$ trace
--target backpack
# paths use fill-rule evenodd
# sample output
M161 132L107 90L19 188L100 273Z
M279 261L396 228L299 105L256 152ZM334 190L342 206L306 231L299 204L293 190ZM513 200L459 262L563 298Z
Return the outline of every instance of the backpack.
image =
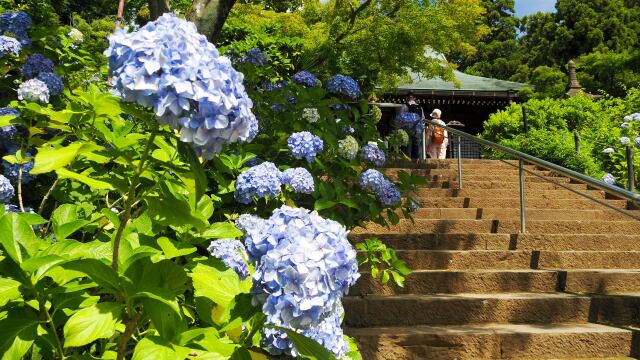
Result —
M440 127L436 127L434 126L432 130L431 139L431 143L436 145L440 145L443 144L446 137L445 134L445 129L444 129Z

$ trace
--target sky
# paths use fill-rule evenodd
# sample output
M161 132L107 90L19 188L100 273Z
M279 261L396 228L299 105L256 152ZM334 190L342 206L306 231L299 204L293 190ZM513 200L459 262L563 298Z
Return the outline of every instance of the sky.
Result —
M546 12L554 12L556 0L515 0L516 16L520 17L541 11Z

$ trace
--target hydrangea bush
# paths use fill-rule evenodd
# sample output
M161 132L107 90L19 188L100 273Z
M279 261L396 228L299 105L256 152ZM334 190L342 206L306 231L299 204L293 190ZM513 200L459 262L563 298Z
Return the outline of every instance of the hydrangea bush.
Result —
M356 359L353 341L342 334L342 298L357 279L359 266L371 267L372 274L401 284L408 270L389 248L349 243L348 231L371 221L381 224L397 223L401 214L409 217L407 195L421 182L407 173L399 173L397 183L383 177L381 170L386 150L376 128L376 113L361 96L357 82L343 75L320 81L310 72L296 75L293 67L282 80L270 78L272 54L237 52L258 59L235 63L204 38L191 23L168 14L132 32L119 29L110 37L105 59L86 50L86 40L71 28L40 28L16 13L1 14L0 25L6 36L29 36L29 30L47 34L22 43L19 56L0 57L8 72L1 82L19 84L3 97L0 112L0 134L4 176L0 176L0 227L14 232L2 232L0 270L3 293L0 322L7 335L0 352L14 358L143 358L152 353L168 358L242 358L284 354L303 357ZM380 174L362 186L361 174ZM107 62L111 83L100 69ZM343 134L343 126L354 130L350 135ZM286 112L271 110L278 103Z

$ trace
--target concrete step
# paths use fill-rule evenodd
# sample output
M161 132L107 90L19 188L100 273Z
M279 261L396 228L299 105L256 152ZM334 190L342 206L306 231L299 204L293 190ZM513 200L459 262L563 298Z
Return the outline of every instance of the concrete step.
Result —
M445 197L437 198L421 198L420 203L422 208L520 208L520 201L518 197L506 198L492 198L488 197L482 198ZM605 207L587 199L550 199L530 198L525 198L525 207L528 209L607 209ZM606 203L619 208L625 209L628 203L624 200L606 200ZM490 196L489 192L486 196Z
M485 189L419 189L414 195L421 198L446 197L458 197L481 198L485 197L502 198L506 198L519 196L519 189L492 189L490 192ZM568 190L552 190L532 189L525 192L525 201L530 198L537 199L585 199L585 197ZM597 199L605 199L605 193L597 190L580 190L582 194L588 195Z
M457 168L458 164L457 159L448 159L436 160L429 159L416 162L415 160L411 161L390 161L385 164L385 167L391 168L414 169L446 168ZM497 160L483 159L462 159L463 168L469 167L470 168L486 167L501 168L513 168L518 165L518 161L512 161L510 160L505 162ZM536 165L525 164L525 167L529 169L537 169Z
M357 340L363 359L368 360L421 360L426 359L443 360L520 359L538 360L545 359L577 359L596 358L601 359L614 357L618 359L628 358L632 336L631 331L597 324L583 323L575 324L525 325L501 324L445 326L379 327L362 329L352 328L346 329L346 333Z
M562 291L573 293L604 294L631 292L640 292L640 270L612 269L595 269L593 270L574 270L564 271L560 273Z
M451 220L417 219L412 220L402 219L398 224L387 227L375 224L367 225L366 231L380 234L391 233L503 233L511 234L518 233L520 228L520 220ZM634 234L640 233L640 221L597 221L589 220L585 221L575 220L531 220L526 223L526 233L537 234ZM355 234L366 230L360 228L353 231Z
M463 168L463 176L467 175L482 176L492 176L496 175L501 176L519 176L519 169L507 167L501 168L484 167L468 168ZM418 176L442 175L447 176L457 176L458 172L457 168L443 168L421 169L411 169L387 168L384 172L388 175L396 174L402 171ZM527 169L530 171L525 173L526 176L534 176L531 172L543 176L554 176L551 171Z
M488 174L476 175L471 173L467 174L463 173L463 188L464 186L464 182L469 181L484 181L515 182L519 182L519 177L515 174L511 175L493 174ZM447 182L457 184L458 180L457 174L449 174L445 175L428 175L422 176L427 182ZM527 175L525 178L525 182L549 182L545 178L541 178L533 175ZM547 178L558 183L565 184L570 183L570 179L563 177L549 177ZM396 180L399 178L394 174L386 174L391 179Z
M544 250L539 253L537 261L537 266L533 266L534 268L545 269L640 269L640 252L636 251L548 251Z
M520 220L520 209L516 208L511 209L503 208L422 208L412 214L415 219L443 219L456 220L461 219L492 220ZM606 210L594 210L546 209L526 209L526 220L590 220L613 219L623 221L637 221L619 212ZM631 211L636 215L640 216L640 211Z
M411 294L425 294L474 293L536 292L552 292L557 291L558 273L554 271L524 270L420 270L415 270L405 278L404 287L398 287L393 281L383 286L378 279L373 279L368 272L363 274L356 284L350 291L350 295L388 295Z
M416 270L456 270L479 269L530 269L532 265L533 253L530 251L475 250L467 251L468 250L457 251L422 250L395 250L398 256L401 260L405 261L410 268Z
M426 325L457 325L495 323L543 324L569 322L587 322L589 313L590 298L586 296L573 295L558 293L549 294L543 293L507 293L503 294L398 295L394 296L380 296L374 295L362 297L348 296L343 299L346 314L344 323L348 327L403 326Z
M519 181L513 181L505 182L497 181L493 181L489 179L487 179L480 181L463 181L463 189L512 189L515 191L519 191ZM525 190L536 189L559 190L564 188L562 186L546 182L525 182ZM446 181L442 182L434 181L429 183L425 186L420 186L420 188L446 188L457 189L458 185L457 180L456 182ZM586 184L572 183L564 184L562 185L578 190L585 190L588 188Z
M377 237L383 240L390 247L400 250L533 250L574 251L640 251L640 235L619 235L603 234L599 235L587 234L490 234L456 233L440 234L436 233L424 234L406 234L402 233L388 234L363 233L359 234L353 234L349 237L355 241L362 241L369 237Z

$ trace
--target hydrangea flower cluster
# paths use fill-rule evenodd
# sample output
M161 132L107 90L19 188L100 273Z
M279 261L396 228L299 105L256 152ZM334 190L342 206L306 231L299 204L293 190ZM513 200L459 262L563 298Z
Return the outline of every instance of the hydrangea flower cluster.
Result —
M408 133L404 130L402 129L398 129L391 133L390 138L393 142L401 146L407 146L409 142L409 137Z
M251 111L253 105L244 88L242 74L233 69L230 58L219 56L217 49L202 35L198 33L194 24L168 13L142 27L137 32L127 33L118 29L109 39L110 45L105 54L109 60L109 68L115 88L125 100L152 107L160 123L169 125L180 131L180 140L189 143L198 154L206 158L211 158L222 149L223 144L251 140L257 129L257 119Z
M253 196L261 197L274 197L280 194L283 176L281 171L272 162L264 162L245 171L238 176L235 187L236 187L234 194L236 201L245 204L251 203Z
M47 58L40 54L36 53L28 57L22 67L21 72L24 78L31 79L37 77L41 73L46 72L51 73L54 71L55 65L51 60Z
M309 162L313 161L318 153L322 151L324 147L324 143L320 137L314 135L306 131L294 133L288 138L288 147L293 156L297 159L305 158Z
M382 118L382 111L379 107L374 105L371 109L373 119L375 123L378 123Z
M635 113L624 117L624 121L626 122L630 122L635 120L636 121L640 121L640 113Z
M17 129L16 125L7 125L9 126L0 127L0 148L4 147L11 143L11 139L17 134ZM0 116L12 115L19 118L20 115L17 110L9 107L0 108Z
M256 66L264 66L264 63L268 60L268 56L264 53L263 53L261 49L257 48L252 48L239 60L242 62L248 62Z
M397 126L408 131L409 133L414 134L418 134L422 130L424 130L424 126L421 120L421 116L415 113L409 112L403 112L397 117L395 121Z
M8 54L11 53L16 56L21 52L22 47L19 41L14 38L2 35L0 35L0 57L3 57Z
M302 116L307 122L311 123L315 123L320 119L320 115L317 108L305 108L304 110L303 108Z
M615 178L612 174L608 173L606 173L603 177L603 182L609 185L613 185L616 183L616 179Z
M364 190L368 191L372 191L374 192L381 188L386 180L381 172L377 170L373 169L368 169L360 175L360 185Z
M51 96L55 96L62 93L64 87L62 79L58 75L54 73L46 72L38 74L37 79L45 83L48 89Z
M257 263L253 277L254 285L252 289L255 301L261 304L269 324L300 330L317 340L331 344L328 331L333 330L335 338L334 342L339 343L340 299L355 282L359 276L355 250L348 241L346 228L335 221L324 219L314 212L305 209L284 206L274 211L270 219L264 220L251 216L240 217L235 225L245 233L245 243L250 255ZM273 355L286 354L295 356L296 351L284 332L266 328L263 340ZM326 345L337 357L342 356L345 346L339 345ZM324 321L333 321L337 326L328 323Z
M27 184L35 179L35 175L28 173L33 169L34 161L32 160L24 164L12 164L5 160L2 161L3 166L4 174L13 184L17 184L18 182L20 168L22 167L22 183ZM17 153L18 149L14 144L7 149L7 153L13 155ZM31 157L32 153L26 152L26 156Z
M248 257L243 245L239 240L231 239L218 239L220 240L212 241L207 250L211 253L212 256L219 259L228 267L235 271L241 279L247 278L250 274L248 265L246 261Z
M9 33L14 34L23 46L30 46L31 42L28 34L28 30L32 25L32 20L25 12L21 11L15 12L5 12L0 15L0 33Z
M348 125L344 125L342 128L342 133L348 135L354 134L355 133L355 129L352 126Z
M623 122L620 127L622 128L620 129L627 129L629 127L630 123L628 122Z
M634 140L634 143L637 148L640 148L640 137L636 137Z
M338 141L338 154L348 160L353 160L356 158L360 148L358 142L353 136L349 135L342 140Z
M359 86L355 80L348 76L338 74L330 78L327 83L327 91L332 94L337 95L341 95L346 97L352 100L358 99L361 95Z
M630 143L630 138L626 137L620 137L619 140L621 144L626 145Z
M84 41L84 37L83 33L79 30L73 27L67 35L67 37L71 39L74 43L81 43Z
M291 168L284 171L282 178L283 183L291 186L296 193L309 194L313 193L315 189L314 180L312 175L307 169L303 168Z
M8 203L13 196L14 194L14 188L6 177L2 175L0 175L0 203Z
M46 83L40 80L36 79L31 79L21 83L17 91L19 100L24 100L32 102L48 103L49 101L50 93Z
M604 154L612 154L616 151L611 147L607 147L609 148L605 148L603 151Z
M384 165L385 161L386 161L386 157L383 151L379 148L377 143L373 142L369 142L368 144L362 147L361 158L365 161L373 164L379 167Z
M277 90L281 90L284 86L284 82L281 81L281 82L274 83L266 82L262 84L261 85L261 89L264 91L269 92Z
M320 85L320 82L315 75L310 72L306 71L300 71L293 75L291 79L295 83L303 86L310 87L316 87Z

